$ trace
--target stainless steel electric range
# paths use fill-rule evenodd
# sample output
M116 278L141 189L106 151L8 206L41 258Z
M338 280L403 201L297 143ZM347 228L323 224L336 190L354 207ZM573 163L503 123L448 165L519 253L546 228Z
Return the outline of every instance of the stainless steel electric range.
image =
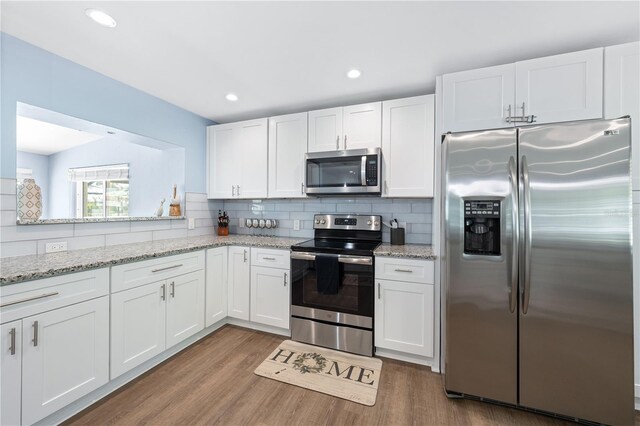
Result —
M293 340L369 356L373 356L374 264L374 251L382 241L381 217L376 215L320 214L314 216L314 230L315 238L292 246L291 260L292 288L291 327Z

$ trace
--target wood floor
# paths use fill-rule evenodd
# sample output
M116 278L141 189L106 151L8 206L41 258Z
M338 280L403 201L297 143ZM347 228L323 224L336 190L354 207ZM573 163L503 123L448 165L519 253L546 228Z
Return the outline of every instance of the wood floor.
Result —
M572 424L557 419L504 407L466 400L449 400L444 396L440 375L431 372L429 368L384 358L376 405L369 407L254 375L253 371L284 338L278 336L227 325L69 420L66 424L73 425L185 425L208 424L233 425L472 425L568 425Z

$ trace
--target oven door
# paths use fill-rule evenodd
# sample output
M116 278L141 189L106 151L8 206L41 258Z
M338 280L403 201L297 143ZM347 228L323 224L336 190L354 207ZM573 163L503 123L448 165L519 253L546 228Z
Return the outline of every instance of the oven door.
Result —
M371 194L380 193L380 148L374 149L363 149L328 152L310 153L306 155L306 192L310 194L366 193Z
M291 252L292 293L292 316L371 329L373 325L374 285L374 274L373 257L363 256L335 255L338 259L340 271L337 294L326 294L318 291L315 257L315 253L299 252Z

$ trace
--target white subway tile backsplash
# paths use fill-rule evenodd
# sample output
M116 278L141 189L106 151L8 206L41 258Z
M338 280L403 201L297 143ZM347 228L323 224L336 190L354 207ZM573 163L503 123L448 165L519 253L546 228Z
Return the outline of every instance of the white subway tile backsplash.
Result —
M15 226L17 221L16 211L12 210L7 210L5 211L0 211L0 226Z
M187 203L190 202L197 202L208 203L207 195L206 193L202 193L186 192L185 195L185 200Z
M109 234L105 236L105 245L108 246L122 244L126 244L142 242L152 241L153 237L153 231L144 231L142 232L132 232L117 234Z
M0 210L5 211L12 211L15 213L17 210L17 204L16 195L14 194L4 194L0 195Z
M73 225L74 227L74 236L81 236L107 234L112 234L129 232L131 229L132 222L107 222L105 223L81 223Z
M17 183L16 179L2 178L0 178L0 195L13 195L15 196L17 192Z
M92 235L90 236L74 237L63 240L67 242L67 250L75 250L98 247L105 247L105 235ZM37 254L46 254L45 246L47 243L61 241L58 239L47 239L43 240L37 240Z
M0 241L4 242L15 241L21 241L45 239L62 239L74 236L73 235L73 224L53 224L51 225L22 225L8 226L0 228Z
M215 235L216 233L216 228L214 227L199 227L201 228L196 228L192 230L188 230L187 232L187 236L190 237L206 235Z
M19 256L32 255L37 254L37 245L36 241L22 241L18 242L4 242L0 243L0 257L12 257Z
M187 234L187 229L168 229L170 230L165 230L153 231L153 240L159 240L175 238L180 238L187 237L188 233Z
M153 231L158 230L171 229L173 220L162 220L158 221L137 221L131 222L130 227L130 232L147 231Z

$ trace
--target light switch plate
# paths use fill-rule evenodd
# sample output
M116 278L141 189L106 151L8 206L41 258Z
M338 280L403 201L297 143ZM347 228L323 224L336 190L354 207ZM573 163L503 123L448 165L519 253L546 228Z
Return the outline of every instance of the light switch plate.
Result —
M293 230L295 231L299 231L300 229L300 220L296 219L293 222Z
M56 242L46 243L45 246L45 253L51 253L58 252L67 251L67 244L66 240L61 242Z
M195 218L188 218L188 229L191 230L195 229Z

